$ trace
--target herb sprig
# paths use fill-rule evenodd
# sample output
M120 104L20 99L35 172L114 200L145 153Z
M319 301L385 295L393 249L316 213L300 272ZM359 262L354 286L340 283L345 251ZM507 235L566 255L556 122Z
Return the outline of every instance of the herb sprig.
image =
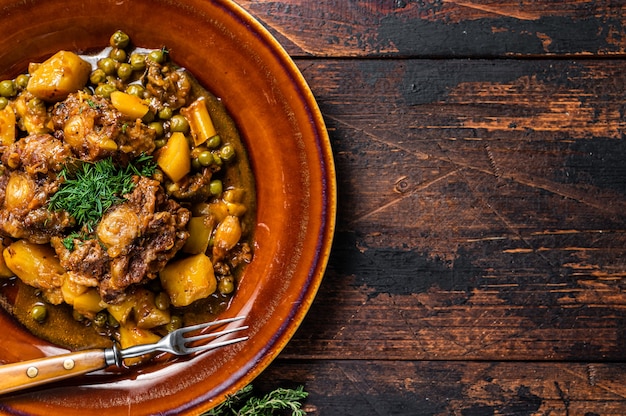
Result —
M60 174L64 181L57 192L51 196L48 206L49 210L53 211L66 210L76 221L78 227L83 228L92 233L96 224L110 207L123 201L123 196L133 190L135 185L132 179L134 175L151 176L154 172L156 166L149 155L142 155L124 167L116 165L111 158L104 159L94 163L84 162L74 171L65 166Z
M252 385L248 385L232 396L228 397L226 401L201 416L269 416L276 415L278 411L288 411L293 416L303 416L307 414L301 407L301 401L305 399L308 394L301 385L295 389L278 388L260 397L254 395L253 389Z

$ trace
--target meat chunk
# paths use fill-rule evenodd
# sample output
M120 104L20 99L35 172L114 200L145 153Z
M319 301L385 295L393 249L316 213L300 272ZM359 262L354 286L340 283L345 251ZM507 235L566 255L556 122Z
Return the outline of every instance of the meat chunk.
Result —
M17 141L2 150L2 164L12 169L21 169L30 175L33 176L39 173L44 174L58 172L62 169L64 164L72 155L70 147L61 141L48 134L34 134Z
M187 97L191 90L191 82L187 73L183 70L175 70L169 65L163 65L151 60L146 60L147 69L144 81L146 88L155 99L151 103L155 110L159 110L165 106L175 109L182 107L187 103Z
M53 245L64 267L78 277L96 279L102 299L106 302L113 303L122 300L127 289L137 284L144 283L156 277L158 272L178 251L184 244L188 236L186 225L191 215L189 211L176 202L165 197L165 193L159 182L145 177L135 177L136 185L133 191L125 196L125 201L106 212L96 228L96 240L78 241L73 251L68 250L58 238L53 241Z
M59 103L53 107L51 120L56 133L61 135L63 140L71 146L73 152L82 160L93 161L106 157L117 149L115 138L120 134L121 126L121 114L106 100L100 97L88 95L80 91L69 95L67 99Z
M52 122L56 132L69 144L72 150L82 161L95 161L111 156L119 160L136 157L143 153L150 153L155 149L154 140L156 132L144 125L139 120L130 120L121 113L106 99L80 91L69 95L66 100L55 105L52 111Z
M0 235L15 238L24 238L34 243L42 244L48 242L52 236L73 225L73 220L66 212L51 212L45 206L50 195L58 189L57 173L62 169L64 163L71 155L69 147L60 141L47 134L35 134L22 139L5 148L2 154L2 162L5 167L4 173L0 178Z

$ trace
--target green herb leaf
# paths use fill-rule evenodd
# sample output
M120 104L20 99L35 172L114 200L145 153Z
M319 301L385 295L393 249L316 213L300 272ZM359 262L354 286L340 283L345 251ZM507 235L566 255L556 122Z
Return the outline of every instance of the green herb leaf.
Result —
M132 179L134 175L151 176L156 168L151 156L141 155L132 163L125 167L116 166L110 157L94 163L83 162L72 176L66 165L59 175L65 180L57 192L50 198L48 209L52 211L64 210L74 217L79 227L86 227L88 232L92 232L96 224L110 207L123 201L123 196L134 189L134 183Z
M227 400L202 416L256 416L260 415L269 416L278 414L279 411L290 411L292 416L303 416L307 414L301 407L301 401L305 399L308 395L304 390L303 385L295 389L278 388L267 394L261 397L254 396L252 386L248 385L234 395L227 398Z
M75 240L79 240L79 245L81 245L87 240L95 238L95 236L91 234L87 234L81 230L82 231L76 231L72 232L65 237L62 241L62 243L68 251L73 251L75 247Z
M85 236L81 233L77 232L72 232L66 237L62 240L63 245L64 245L67 250L72 251L74 250L74 240L77 239L83 239L84 237Z

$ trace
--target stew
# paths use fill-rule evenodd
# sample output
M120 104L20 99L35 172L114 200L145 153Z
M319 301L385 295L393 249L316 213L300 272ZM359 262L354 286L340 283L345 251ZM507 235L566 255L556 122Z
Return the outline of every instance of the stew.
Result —
M236 290L243 267L251 261L255 192L250 165L236 128L221 101L199 85L191 73L172 62L166 49L144 49L133 46L127 34L119 31L111 36L109 46L95 55L82 55L62 50L43 62L29 64L28 72L0 83L0 283L6 309L37 336L69 348L103 346L117 341L123 347L157 341L165 333L182 326L212 319L226 308Z

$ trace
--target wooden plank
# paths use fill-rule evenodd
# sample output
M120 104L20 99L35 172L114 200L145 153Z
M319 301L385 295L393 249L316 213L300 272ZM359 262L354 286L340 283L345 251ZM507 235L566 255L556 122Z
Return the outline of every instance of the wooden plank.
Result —
M330 361L295 361L278 359L253 383L261 391L272 390L276 385L291 386L303 385L310 394L304 406L310 415L404 415L408 416L433 415L492 415L496 414L519 415L626 415L626 364L564 363L452 362L422 361L403 362L346 360Z
M585 56L593 54L610 56L623 55L626 45L625 6L622 2L594 1L512 1L462 0L440 1L404 0L394 1L376 0L364 2L330 1L323 2L303 0L286 1L259 0L237 2L263 23L293 56L323 56L327 57L350 56L490 57L505 56L572 55Z
M323 358L499 360L624 360L626 336L626 215L626 156L622 93L626 88L626 61L399 60L395 61L298 60L328 123L338 169L339 215L337 236L328 272L309 316L283 355L288 358Z

